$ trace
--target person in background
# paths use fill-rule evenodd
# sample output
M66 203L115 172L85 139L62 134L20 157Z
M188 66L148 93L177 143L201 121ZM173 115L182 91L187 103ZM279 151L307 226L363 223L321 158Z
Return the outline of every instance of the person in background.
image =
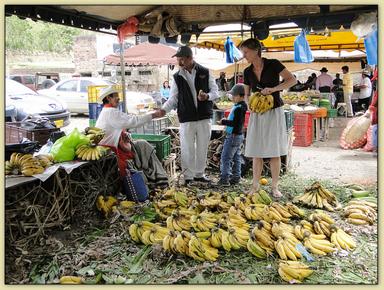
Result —
M222 119L217 123L220 125L226 125L226 135L221 156L220 167L220 180L216 185L226 187L240 182L241 174L241 146L244 140L243 129L247 107L246 103L244 101L245 90L243 84L236 84L228 93L232 96L232 100L234 104L228 117L228 119Z
M304 86L297 78L296 75L293 75L296 80L297 81L295 85L288 89L288 91L297 92L299 92L303 90Z
M316 83L317 77L316 73L312 73L311 76L309 76L307 81L306 84L307 89L314 90L316 89Z
M347 113L347 117L353 117L354 114L351 99L353 92L353 82L352 77L349 72L349 68L348 66L344 66L341 68L343 73L342 85L343 87L344 101L346 104L347 110L346 115Z
M336 77L333 81L333 85L334 85L332 90L335 95L335 107L336 109L339 102L343 102L343 81L344 80L340 79L340 74L338 73L336 73Z
M324 67L320 70L321 74L317 77L316 82L316 90L318 90L322 93L330 93L333 86L333 82L332 77L328 74L326 73L328 72L327 68Z
M263 158L270 158L270 163L272 179L272 195L277 198L281 197L282 195L278 188L281 163L280 156L286 155L288 150L288 142L285 117L283 107L283 102L280 96L280 91L287 89L296 84L296 80L293 75L289 72L281 62L275 59L267 59L261 57L261 43L256 39L251 38L244 41L240 46L240 48L245 58L251 65L244 70L244 76L245 94L247 102L251 93L258 91L264 95L272 94L274 101L273 108L268 111L261 114L252 112L248 123L247 134L245 149L245 156L253 158L253 182L250 194L257 192L259 189L259 181L263 168ZM281 84L280 77L284 80Z
M218 80L217 79L217 83L219 90L220 91L227 91L228 89L228 84L226 79L226 75L225 72L220 72L220 76Z
M184 176L184 180L186 185L193 181L209 183L210 179L205 176L205 171L207 160L208 146L210 141L213 110L213 100L219 98L218 89L216 82L209 70L194 61L191 48L187 46L181 46L175 55L180 69L173 75L174 80L171 85L170 96L168 100L162 107L163 115L176 107L180 125L181 165Z
M170 92L170 88L169 83L168 81L164 81L162 86L160 90L161 97L162 99L162 103L163 103L167 100L168 100Z
M369 106L372 92L372 86L371 81L369 77L370 75L369 71L363 69L362 73L362 77L361 81L359 85L360 90L358 102L359 107L365 110L367 110Z

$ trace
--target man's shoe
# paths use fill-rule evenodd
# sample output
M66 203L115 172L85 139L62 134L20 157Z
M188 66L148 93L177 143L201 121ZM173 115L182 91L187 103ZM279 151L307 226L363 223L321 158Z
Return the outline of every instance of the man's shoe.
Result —
M194 180L194 181L199 182L201 182L208 183L212 181L208 178L204 176L202 177L197 177L199 178L195 177Z
M231 186L230 182L225 180L220 179L215 185L221 187L227 187Z
M188 179L184 181L184 185L186 186L193 182L193 180L192 179Z
M230 185L235 185L240 183L240 179L230 179L229 181Z

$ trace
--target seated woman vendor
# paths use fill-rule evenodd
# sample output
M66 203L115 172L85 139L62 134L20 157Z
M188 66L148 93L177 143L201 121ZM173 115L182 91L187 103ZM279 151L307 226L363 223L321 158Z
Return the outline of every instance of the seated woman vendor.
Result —
M135 115L124 113L118 109L119 103L119 92L112 85L102 90L98 98L98 102L103 104L103 108L98 118L95 126L104 130L106 134L99 144L110 147L116 154L118 159L120 174L124 177L128 164L130 169L144 170L143 171L148 180L148 185L160 183L168 183L168 178L166 173L156 155L153 147L145 140L132 141L126 129L138 127L151 120L162 116L161 111L154 111L145 115Z

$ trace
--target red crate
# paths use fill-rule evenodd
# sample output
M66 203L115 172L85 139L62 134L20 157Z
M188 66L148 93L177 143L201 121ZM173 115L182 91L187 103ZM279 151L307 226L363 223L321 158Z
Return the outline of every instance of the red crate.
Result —
M244 128L247 128L250 116L250 111L247 111L245 117ZM228 118L229 115L231 110L229 109L230 110L226 110L224 113L224 117L227 118Z
M295 139L293 143L294 146L305 146L303 147L310 146L312 143L312 138L313 128L312 115L310 114L296 114L298 113L294 114L294 131Z

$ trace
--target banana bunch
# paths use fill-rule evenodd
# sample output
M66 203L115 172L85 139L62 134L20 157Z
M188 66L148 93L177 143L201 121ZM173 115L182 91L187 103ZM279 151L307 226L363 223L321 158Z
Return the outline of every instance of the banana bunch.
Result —
M302 254L296 249L296 244L301 244L300 242L296 240L296 241L291 238L286 238L280 237L274 242L274 246L276 251L281 259L285 260L289 260L298 261L296 260L302 258Z
M102 129L95 127L87 127L84 132L85 134L89 139L91 143L91 144L96 145L104 138L105 134L105 133Z
M251 204L244 209L244 214L247 220L262 220L262 213L264 209L267 205L263 204Z
M54 160L52 154L40 154L36 156L35 156L43 167L46 168L50 166L54 163Z
M312 223L306 220L301 220L300 223L301 226L305 229L312 233L314 233L314 229Z
M248 240L247 244L247 248L250 253L258 258L263 259L267 258L267 253L257 242L255 236L251 233L250 237Z
M222 246L222 234L224 230L218 227L215 227L211 229L211 235L209 238L210 243L213 247L217 248L221 248Z
M32 154L27 154L13 153L11 156L9 163L5 164L6 169L5 167L6 174L10 172L14 173L17 171L19 174L20 172L25 176L31 176L35 174L39 174L44 172L44 168L37 158L35 156L34 158Z
M190 220L190 224L191 224L195 231L208 232L212 229L212 228L217 226L218 216L212 213L206 212L208 211L204 211L200 213L201 214L191 216Z
M128 229L131 239L136 242L139 243L139 242L147 244L152 243L160 243L162 242L158 240L163 240L165 237L170 231L169 229L162 227L158 224L157 224L147 221L144 220L136 223L132 223L129 227ZM144 233L146 233L144 239L143 241L143 238Z
M189 256L196 260L201 261L216 261L219 255L218 253L218 249L215 248L210 245L209 241L199 239L196 235L192 235L188 243L189 252Z
M221 200L219 204L218 205L219 210L227 212L231 206L231 204L230 204L225 201Z
M189 216L188 218L184 215L180 214L180 212L174 212L173 214L167 217L166 222L167 228L171 230L180 231L184 230L188 231L191 230L192 225L191 224Z
M236 208L244 212L245 208L251 204L251 200L244 196L246 195L242 194L241 195L234 198L234 204L235 208Z
M61 276L59 282L61 284L67 285L78 284L82 284L84 281L82 277L74 276Z
M169 229L156 225L155 225L150 228L151 229L145 230L141 233L140 231L135 231L138 233L140 232L140 235L137 236L144 245L162 244L165 237L169 233Z
M201 206L206 207L204 208L209 208L218 206L222 201L220 197L212 196L208 196L200 195L202 196L198 196L198 200Z
M270 231L274 237L278 238L289 234L293 236L294 234L294 228L292 225L282 222L278 221L272 223L271 229Z
M241 228L235 227L229 227L228 230L228 239L231 245L231 248L237 250L241 248L245 248L247 247L247 243L249 239L249 232L246 230Z
M349 235L341 229L333 225L331 228L331 232L330 240L338 249L351 250L355 248L356 248L356 244L350 235Z
M299 224L294 226L294 233L296 237L300 240L303 240L305 235L307 234L307 235L311 234L314 236L320 237L324 239L328 238L327 237L326 235L319 235L314 233L311 229L313 229L312 224L310 230L308 226L301 225L303 224Z
M118 201L115 197L111 196L104 197L103 195L99 195L96 200L96 206L99 211L102 212L105 217L107 217L112 210L112 207L116 205L118 202Z
M270 231L272 229L268 227L272 225L269 225L271 224L260 222L258 222L251 232L251 236L254 236L255 238L256 243L268 253L266 254L272 254L275 248L274 245L274 239Z
M252 202L256 204L264 204L269 205L272 201L272 200L268 193L264 190L260 189L259 191L252 194L251 197L250 196Z
M270 223L274 221L278 221L289 222L289 218L284 217L281 212L283 211L279 211L276 207L272 206L268 206L264 208L261 215L262 215L263 220L265 220Z
M326 213L318 211L317 212L310 214L308 218L312 223L313 227L314 233L322 235L327 235L325 236L330 237L331 232L330 230L330 226L336 222L329 216Z
M348 219L346 219L349 223L357 225L368 225L366 224L373 225L377 218L377 204L365 201L359 201L351 200L343 210L344 214L344 216Z
M249 107L252 112L259 113L263 113L273 108L274 104L274 97L271 95L263 95L258 92L252 93L249 99Z
M336 250L335 245L327 240L326 239L325 235L321 235L311 234L309 232L305 232L303 241L304 245L311 253L319 255L327 255L327 254L335 251Z
M301 209L292 203L291 202L287 202L286 205L285 205L288 211L292 216L294 218L301 218L305 217L306 214L304 210Z
M76 156L82 160L88 160L86 161L93 160L99 160L101 156L103 156L105 152L104 147L102 146L97 146L86 144L82 144L76 148Z
M173 212L176 208L176 205L164 206L162 205L165 203L161 202L159 207L158 202L154 202L153 205L156 212L159 216L162 219L166 220ZM170 201L175 204L173 200Z
M285 281L291 283L302 283L302 281L313 273L313 270L307 265L301 262L297 261L283 261L279 263L279 265L278 272L281 278Z
M219 222L221 224L225 225L227 228L232 227L236 227L241 228L248 231L250 229L250 225L248 224L246 219L239 214L234 214L233 210L232 212L228 212Z
M333 206L339 206L335 195L331 192L325 188L318 182L314 182L309 188L306 188L304 194L300 196L296 196L293 200L293 202L300 202L306 205L317 208L324 208L329 211L334 211Z
M171 230L170 230L168 234L163 238L162 245L163 249L168 252L174 253L174 254L178 253L178 251L175 246L175 242L174 241L177 236L177 234L175 231Z
M174 190L173 197L177 205L184 207L188 206L189 200L187 195L185 191L179 190Z
M286 207L277 202L272 202L270 205L270 209L273 208L275 208L280 215L284 218L288 219L292 217L292 215L291 215Z

